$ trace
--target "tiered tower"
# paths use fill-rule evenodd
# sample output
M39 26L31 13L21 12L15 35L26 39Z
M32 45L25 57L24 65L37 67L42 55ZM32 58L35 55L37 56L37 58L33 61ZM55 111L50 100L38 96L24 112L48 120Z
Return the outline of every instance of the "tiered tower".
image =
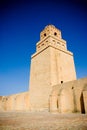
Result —
M66 41L62 39L61 32L61 31L54 26L52 25L47 25L44 30L40 33L40 40L36 45L36 53L33 54L31 58L31 62L30 79L30 86L29 84L30 90L30 98L31 110L39 110L48 109L49 107L49 96L51 92L53 86L59 84L63 83L64 82L71 81L76 79L76 74L75 70L73 57L73 53L67 50L67 48Z

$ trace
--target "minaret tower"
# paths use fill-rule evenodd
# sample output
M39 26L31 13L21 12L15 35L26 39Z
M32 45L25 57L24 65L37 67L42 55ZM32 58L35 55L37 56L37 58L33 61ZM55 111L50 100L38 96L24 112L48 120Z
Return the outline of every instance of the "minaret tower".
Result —
M75 70L73 57L73 53L67 50L67 48L66 41L62 39L61 32L61 31L54 26L52 25L47 25L44 30L40 33L40 40L36 45L36 53L34 53L31 57L31 62L30 79L30 86L29 84L30 90L30 98L31 110L35 109L38 110L48 109L49 105L48 103L49 101L49 96L51 92L53 86L59 84L60 84L64 82L71 81L76 79L76 74Z

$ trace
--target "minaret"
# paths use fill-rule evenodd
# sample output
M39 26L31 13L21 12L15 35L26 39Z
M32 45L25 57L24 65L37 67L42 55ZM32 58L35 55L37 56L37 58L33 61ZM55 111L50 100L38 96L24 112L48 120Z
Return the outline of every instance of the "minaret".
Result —
M47 25L44 30L40 33L40 40L36 45L36 53L34 53L31 57L31 62L30 79L30 86L29 84L30 90L30 98L31 110L35 109L38 110L48 109L49 105L49 96L51 92L53 86L59 84L60 84L64 82L71 81L76 79L76 74L75 70L73 57L73 53L67 50L67 48L66 41L62 39L61 32L61 31L54 26L52 25Z

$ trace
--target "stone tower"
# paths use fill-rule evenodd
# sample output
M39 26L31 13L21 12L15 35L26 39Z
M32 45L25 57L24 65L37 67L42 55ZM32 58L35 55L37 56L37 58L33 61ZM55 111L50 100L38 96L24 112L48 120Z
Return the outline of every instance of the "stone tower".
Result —
M30 79L30 98L31 110L47 110L49 107L49 96L51 92L52 88L52 86L57 85L55 84L60 84L64 82L71 81L76 79L76 74L75 70L73 57L73 53L67 50L67 48L66 41L62 39L61 32L61 31L54 26L52 25L47 25L44 30L40 33L40 40L36 45L36 51L31 57L31 62Z

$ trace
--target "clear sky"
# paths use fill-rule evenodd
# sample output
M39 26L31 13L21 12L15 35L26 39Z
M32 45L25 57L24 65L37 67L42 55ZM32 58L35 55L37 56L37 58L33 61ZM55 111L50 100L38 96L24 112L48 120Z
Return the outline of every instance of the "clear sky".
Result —
M87 7L86 0L40 0L42 1L35 0L37 1L31 0L2 0L2 2L0 2L0 95L6 95L27 91L29 86L29 82L30 60L31 56L35 51L36 47L35 49L36 44L39 40L39 35L46 25L51 24L55 25L58 28L62 31L62 35L63 39L67 41L67 45L68 49L74 53L74 57L77 76L77 78L87 77Z

